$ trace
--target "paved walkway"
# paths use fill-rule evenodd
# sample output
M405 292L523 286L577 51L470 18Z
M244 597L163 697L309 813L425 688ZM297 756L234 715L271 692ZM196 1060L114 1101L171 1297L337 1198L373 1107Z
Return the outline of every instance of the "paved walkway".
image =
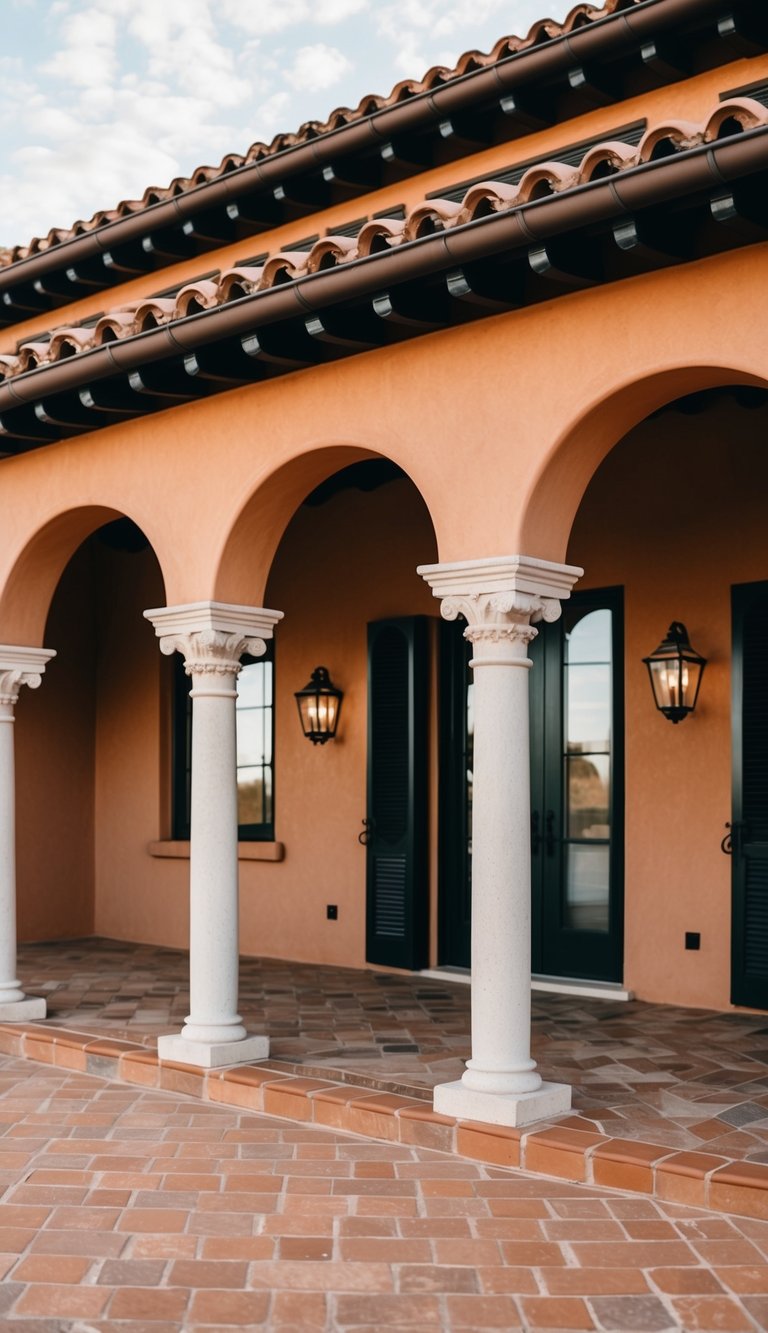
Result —
M533 997L534 1054L545 1077L574 1085L574 1109L602 1134L768 1164L768 1015L727 1014L654 1005L539 994ZM365 1086L429 1098L433 1084L459 1077L469 1052L469 986L414 976L270 960L242 959L240 1009L250 1030L270 1034L272 1064L336 1079L346 1076ZM47 996L51 1021L83 1032L154 1044L159 1033L179 1030L188 1011L188 958L183 952L101 940L23 946L19 973L28 992Z
M100 1078L0 1057L0 1327L35 1333L174 1333L178 1330L227 1333L234 1327L287 1332L410 1330L636 1330L643 1333L763 1330L768 1326L768 1223L714 1214L475 1164L429 1149L372 1143L347 1135L196 1102L184 1096L107 1083Z

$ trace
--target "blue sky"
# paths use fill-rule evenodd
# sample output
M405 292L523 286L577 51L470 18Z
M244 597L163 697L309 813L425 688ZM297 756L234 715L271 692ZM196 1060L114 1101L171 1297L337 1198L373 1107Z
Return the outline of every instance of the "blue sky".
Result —
M306 119L324 119L337 105L355 106L366 92L386 93L403 77L419 77L433 64L453 64L458 54L472 47L488 50L501 35L526 33L534 19L562 19L576 0L0 0L4 22L0 62L0 246L20 243L142 193L149 185L163 185L203 163L218 163L227 151L244 152L252 142L295 129Z

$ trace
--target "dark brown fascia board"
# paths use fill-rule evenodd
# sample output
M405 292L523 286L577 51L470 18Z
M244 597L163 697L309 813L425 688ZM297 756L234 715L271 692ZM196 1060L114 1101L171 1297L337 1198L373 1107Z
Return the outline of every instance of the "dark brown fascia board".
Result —
M466 224L330 270L318 272L152 330L26 372L0 385L0 413L117 375L233 337L239 337L273 323L305 318L330 306L364 300L412 280L550 239L554 236L603 223L718 187L768 168L768 125L731 138L694 148L540 200Z
M574 68L620 57L654 39L676 33L683 24L733 11L750 11L765 0L644 0L633 9L609 15L537 46L517 52L491 66L462 75L435 90L415 96L319 136L314 140L290 147L187 190L172 199L153 204L0 269L0 292L33 282L56 271L101 256L113 248L129 244L153 232L177 226L205 210L226 205L259 188L273 189L292 177L320 170L343 157L361 155L394 139L433 130L452 115L465 113L478 103L564 76Z

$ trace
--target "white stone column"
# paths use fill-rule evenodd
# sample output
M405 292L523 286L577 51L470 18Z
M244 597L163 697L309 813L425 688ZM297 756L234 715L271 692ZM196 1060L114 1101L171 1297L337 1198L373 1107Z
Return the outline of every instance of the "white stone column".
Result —
M568 1111L571 1100L570 1086L543 1082L530 1055L531 911L529 706L527 646L536 634L535 620L557 620L562 602L583 570L521 556L419 567L419 571L441 600L441 615L451 621L461 615L468 621L465 636L473 645L474 697L474 740L472 833L471 1056L461 1080L435 1088L434 1110L460 1118L516 1126Z
M22 686L39 687L46 664L55 655L55 651L4 644L0 648L0 1021L29 1021L47 1016L45 998L26 997L16 976L17 950L16 924L15 790L14 734L15 706Z
M205 1067L215 1067L267 1058L269 1045L267 1037L248 1036L237 1011L239 968L237 783L236 762L236 684L242 655L262 656L282 612L210 602L151 610L143 613L153 623L163 654L183 653L186 672L192 679L192 737L190 863L190 1011L181 1034L162 1036L158 1042L159 1057Z

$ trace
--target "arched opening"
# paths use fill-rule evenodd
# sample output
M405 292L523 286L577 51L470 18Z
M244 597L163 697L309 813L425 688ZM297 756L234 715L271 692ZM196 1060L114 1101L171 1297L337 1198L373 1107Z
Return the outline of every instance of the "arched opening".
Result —
M603 460L632 429L672 402L729 386L766 389L768 381L750 370L721 364L711 365L670 366L639 380L628 374L626 380L614 386L602 386L594 402L553 441L550 451L542 456L521 516L519 550L556 561L564 560L575 515L590 481Z
M75 938L94 934L135 939L151 938L144 859L147 841L156 836L163 798L161 778L160 660L141 612L164 601L164 583L160 565L144 533L133 521L111 509L94 508L64 515L37 535L18 559L5 594L6 623L29 635L19 641L40 642L56 652L40 688L27 698L23 691L17 706L18 915L20 940ZM26 618L15 613L27 599Z
M434 849L429 849L428 784L437 782L433 739L434 690L430 685L436 650L437 606L415 568L436 557L436 537L428 509L416 486L394 461L362 450L336 448L314 452L275 475L244 509L225 548L217 586L222 600L261 604L285 612L274 639L274 695L256 680L241 693L238 721L241 809L269 782L271 828L246 843L241 832L241 944L244 952L359 966L385 959L370 946L371 906L366 907L366 873L370 900L371 851L360 840L370 801L372 748L382 741L370 738L388 705L373 713L369 683L369 625L390 624L401 648L415 635L419 661L414 670L424 672L418 700L410 699L421 778L418 838L423 844L411 893L416 894L421 938L413 953L392 960L401 967L429 962L428 901L435 874ZM318 666L325 666L343 695L337 738L325 745L311 745L303 734L294 697ZM403 754L389 755L400 773Z
M554 655L533 690L544 689L551 725L548 741L533 740L534 811L552 814L540 862L548 868L541 911L566 950L563 974L590 977L589 953L597 932L573 928L572 912L603 912L601 931L612 930L622 969L614 976L644 999L717 1008L733 1003L768 1008L768 939L764 928L768 866L761 851L768 825L768 682L763 651L768 644L768 542L766 538L768 391L763 383L722 369L702 372L695 388L690 373L629 387L578 425L543 470L526 519L528 549L539 555L559 525L560 556L586 571L559 625L543 628L537 652ZM674 727L655 707L644 661L675 621L684 622L694 646L708 661L695 713ZM597 610L614 616L613 650L572 660L578 624ZM721 850L728 821L737 833ZM575 874L571 863L578 854L584 870Z

